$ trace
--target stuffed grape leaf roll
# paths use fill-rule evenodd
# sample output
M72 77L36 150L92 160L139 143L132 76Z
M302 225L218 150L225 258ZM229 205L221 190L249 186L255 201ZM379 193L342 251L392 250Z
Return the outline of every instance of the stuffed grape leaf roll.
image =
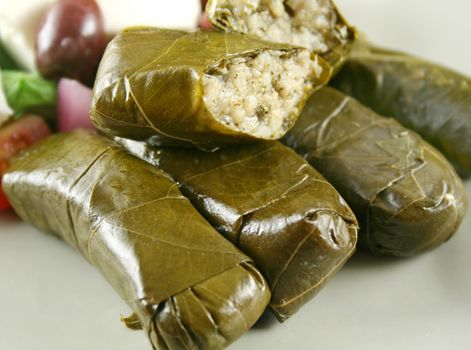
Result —
M345 66L333 83L334 86L357 99L380 114L395 118L405 126L414 130L443 153L463 177L471 177L471 79L451 70L415 57L405 54L377 48L361 43L352 53Z
M356 31L347 22L339 12L333 0L214 0L209 0L206 7L208 18L215 28L227 32L239 32L252 35L268 41L285 43L306 48L322 56L335 70L339 69L346 59L356 37Z
M268 303L270 294L262 276L253 266L250 260L210 226L179 191L175 183L160 170L132 156L110 141L87 131L79 131L67 134L57 134L27 151L14 163L3 179L3 187L17 213L26 221L43 230L57 235L81 253L91 264L95 266L133 310L136 318L147 332L154 348L163 349L220 349L225 347L247 330L259 317Z
M320 90L308 102L298 123L286 137L285 141L314 166L332 183L352 208L360 222L359 242L374 253L398 256L411 256L436 247L451 237L457 230L466 211L467 200L463 185L453 168L441 154L418 135L405 128L393 119L381 117L352 98L331 88L327 87Z
M201 148L212 149L222 145L242 143L262 139L280 139L297 119L306 100L316 88L327 83L332 70L321 58L305 49L282 44L271 43L237 33L221 33L197 31L192 33L148 27L128 28L118 34L108 46L100 65L94 89L91 117L97 128L109 134L139 140L151 139L153 143L191 144Z
M142 142L119 139L120 143L132 153L169 173L179 184L182 192L211 224L230 241L255 261L256 266L268 281L272 294L270 305L280 322L287 319L316 294L354 252L357 236L357 223L353 213L339 194L323 177L292 150L278 142L267 142L259 144L226 148L210 153L194 149L189 150L151 147Z

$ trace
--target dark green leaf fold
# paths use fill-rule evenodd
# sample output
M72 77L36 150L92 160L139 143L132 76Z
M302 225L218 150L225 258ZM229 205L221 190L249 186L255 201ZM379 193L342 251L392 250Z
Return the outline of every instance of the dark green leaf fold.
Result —
M395 120L382 117L351 98L331 88L323 88L309 100L299 121L284 140L314 166L331 182L355 212L360 224L359 242L374 253L401 256L411 256L436 247L451 237L458 229L466 212L467 200L462 182L454 170L441 153L412 131L405 128Z
M334 80L333 85L349 95L354 97L380 114L395 118L403 125L414 130L443 153L463 177L471 177L471 79L451 70L409 55L373 47L368 44L361 43L355 49L343 69Z

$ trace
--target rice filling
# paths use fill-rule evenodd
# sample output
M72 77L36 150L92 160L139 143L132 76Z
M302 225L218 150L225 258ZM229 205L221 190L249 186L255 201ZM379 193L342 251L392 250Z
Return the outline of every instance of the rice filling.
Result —
M332 45L345 42L348 38L348 30L346 25L339 25L339 17L331 0L220 0L217 5L223 15L225 11L232 12L232 24L237 26L236 30L254 35L269 41L282 42L303 47L320 54L328 52Z
M233 130L241 131L265 139L276 139L282 137L290 126L293 113L299 113L299 103L303 98L306 92L312 89L313 85L312 80L322 74L322 68L316 59L312 59L309 51L303 49L293 52L287 52L279 50L269 50L252 57L236 57L229 60L221 67L219 66L208 71L203 78L204 102L207 109L217 120Z

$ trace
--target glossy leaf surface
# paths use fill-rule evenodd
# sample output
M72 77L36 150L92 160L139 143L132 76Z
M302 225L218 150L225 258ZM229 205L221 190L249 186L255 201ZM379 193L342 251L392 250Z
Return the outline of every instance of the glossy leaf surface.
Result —
M463 177L471 177L471 79L451 70L412 56L368 46L360 45L354 51L343 69L334 82L334 86L354 97L380 114L396 118L401 124L412 129L440 150L455 167Z
M286 137L285 142L291 146L321 172L335 187L351 206L360 223L359 241L374 253L401 256L411 256L436 247L448 239L456 232L465 214L467 201L462 182L452 167L440 153L419 136L400 125L397 121L379 116L353 99L331 88L323 88L309 100L298 123Z
M169 173L180 185L182 192L215 228L255 261L257 267L266 278L272 292L271 307L278 318L283 321L293 314L316 294L352 254L355 248L357 227L354 215L335 189L315 170L293 151L278 142L270 142L248 146L230 147L211 153L195 150L148 147L145 143L119 139L122 144L132 153Z
M210 149L226 144L246 143L258 139L250 134L232 129L219 121L208 111L203 102L202 79L207 70L220 64L224 65L228 59L238 56L252 56L267 50L279 50L288 54L295 54L301 49L282 44L270 43L239 34L227 34L198 31L191 33L147 27L138 27L124 30L114 38L108 46L98 72L91 112L92 120L97 127L108 134L139 140L153 138L155 143L184 143ZM316 85L325 85L330 75L330 68L322 59L316 58L324 70ZM296 108L291 112L290 123L294 123L312 89L308 89Z
M26 221L45 231L55 233L80 252L90 263L96 267L133 310L148 333L153 346L162 349L180 349L184 348L217 349L225 347L249 328L260 316L269 301L269 292L262 277L251 265L250 260L214 230L182 195L173 181L160 170L132 156L111 142L90 132L79 131L73 133L55 135L23 154L6 174L3 181L4 189L17 213Z

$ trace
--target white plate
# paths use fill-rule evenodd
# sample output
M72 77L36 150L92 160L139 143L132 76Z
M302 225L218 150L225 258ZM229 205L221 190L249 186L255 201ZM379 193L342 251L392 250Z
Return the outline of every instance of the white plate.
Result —
M466 350L471 348L471 220L469 212L459 232L451 241L434 251L413 259L403 260L357 256L350 260L319 295L286 323L278 324L267 313L258 324L230 348L235 350L258 349L380 350L415 349L440 350ZM128 314L130 310L94 269L69 247L53 237L39 233L31 227L22 223L11 213L2 213L0 217L0 350L148 350L150 347L144 334L127 330L119 322L119 314ZM430 58L471 75L471 22L469 18L471 4L469 0L450 0L443 2L424 0L341 0L337 2L347 17L377 42L387 46L399 48ZM471 198L471 182L466 182L467 192Z

